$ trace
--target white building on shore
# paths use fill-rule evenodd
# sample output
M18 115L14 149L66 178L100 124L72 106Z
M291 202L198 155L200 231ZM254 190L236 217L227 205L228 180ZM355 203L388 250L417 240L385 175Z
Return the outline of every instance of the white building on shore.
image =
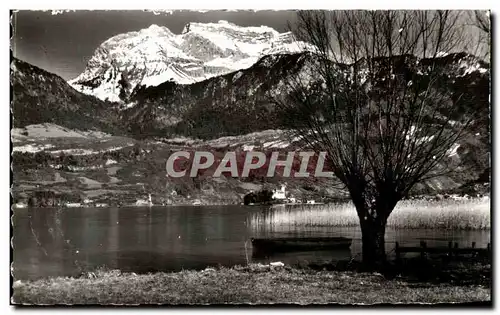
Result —
M281 185L281 187L278 191L278 189L275 189L273 192L272 199L278 200L282 200L286 199L286 187L285 185Z

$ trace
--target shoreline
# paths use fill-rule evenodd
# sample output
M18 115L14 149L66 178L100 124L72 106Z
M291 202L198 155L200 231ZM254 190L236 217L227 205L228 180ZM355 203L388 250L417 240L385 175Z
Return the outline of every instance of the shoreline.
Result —
M24 203L11 203L11 207L14 209L30 208L34 209L41 208L103 208L112 207L117 208L140 207L166 207L189 206L243 206L252 207L267 206L271 207L278 206L321 206L335 204L349 204L352 200L348 198L337 198L333 201L324 202L320 201L311 203L291 202L267 202L246 204L242 201L238 202L199 202L199 199L186 199L186 202L176 203L155 204L155 203L150 204L146 202L139 202L127 204L116 204L103 202L101 203L72 203L60 204L52 206L29 206ZM459 196L459 194L454 194L443 197L443 195L438 194L436 195L421 195L401 200L400 202L409 201L422 201L437 202L450 200L457 201L477 201L490 200L489 194L481 197L463 196Z
M220 203L207 204L141 205L136 204L121 206L93 207L89 204L84 207L58 207L20 208L12 207L12 211L21 211L25 208L29 211L44 211L35 209L57 209L57 211L65 211L72 209L83 211L87 209L142 209L166 209L180 207L192 208L201 207L207 208L240 207L249 213L250 224L270 226L277 228L282 226L301 227L359 227L359 219L351 202L333 202L324 204L311 204L297 203L289 205L285 204L249 205ZM491 230L491 201L488 195L482 198L433 200L425 199L409 199L399 202L387 222L387 228L406 229L423 229L427 228L448 230L452 229L459 230Z

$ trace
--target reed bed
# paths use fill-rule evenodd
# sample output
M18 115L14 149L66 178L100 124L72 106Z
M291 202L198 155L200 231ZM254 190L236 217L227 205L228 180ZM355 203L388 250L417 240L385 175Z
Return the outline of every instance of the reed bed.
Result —
M400 201L390 216L387 225L389 227L403 229L445 229L468 230L490 230L490 200L485 199L472 199L456 200L450 199L438 201L426 200L406 200ZM353 203L317 205L306 205L273 209L265 213L254 214L250 220L252 226L270 226L274 227L283 226L319 227L324 226L350 227L360 225Z

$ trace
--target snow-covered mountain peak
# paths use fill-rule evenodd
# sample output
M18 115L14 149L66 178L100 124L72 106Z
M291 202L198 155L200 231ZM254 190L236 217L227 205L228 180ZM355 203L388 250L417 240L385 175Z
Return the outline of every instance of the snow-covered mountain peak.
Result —
M150 25L147 29L143 29L142 31L147 30L153 30L151 31L157 30L161 30L166 29L166 27L162 27L157 25L158 24L154 24Z
M98 49L103 47L114 50L117 47L125 47L134 46L139 44L146 45L156 44L158 41L167 40L170 38L175 37L175 34L173 33L166 27L154 24L149 27L138 31L134 31L116 35L108 39L101 44Z
M159 26L155 24L153 24L147 28L140 30L139 32L146 35L153 36L175 36L175 34L170 31L167 27L163 26Z
M81 92L94 95L103 100L118 101L125 100L135 87L141 85L158 85L166 81L172 81L182 84L189 84L227 73L247 68L257 62L263 55L300 52L307 46L296 42L291 33L280 33L269 26L240 26L220 19L217 23L188 23L180 34L174 34L167 27L154 24L144 29L114 36L103 42L96 50L83 73L68 83Z
M182 33L193 32L207 32L222 31L240 33L253 33L260 34L269 33L274 35L278 35L280 33L270 27L266 26L239 26L233 23L229 22L225 20L220 20L216 23L202 23L196 22L188 23L184 28Z

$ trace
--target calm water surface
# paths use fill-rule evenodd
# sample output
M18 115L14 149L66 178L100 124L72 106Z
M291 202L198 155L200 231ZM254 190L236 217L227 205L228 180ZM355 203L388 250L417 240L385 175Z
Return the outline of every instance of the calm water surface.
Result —
M13 227L13 274L15 279L32 279L54 276L77 276L83 271L90 271L100 266L139 273L188 269L201 269L208 266L244 264L248 261L281 261L287 264L328 261L335 259L359 258L361 248L361 237L359 228L305 227L288 227L250 226L250 216L273 211L268 208L236 206L204 206L200 207L157 207L61 209L15 209L12 219ZM265 259L253 260L249 238L270 236L342 236L354 238L350 251L310 252L282 254ZM409 245L417 245L420 240L427 240L429 246L447 245L448 241L458 242L460 246L469 246L474 240L478 247L485 247L490 240L490 231L405 230L387 230L386 235L386 251L391 252L396 241Z

